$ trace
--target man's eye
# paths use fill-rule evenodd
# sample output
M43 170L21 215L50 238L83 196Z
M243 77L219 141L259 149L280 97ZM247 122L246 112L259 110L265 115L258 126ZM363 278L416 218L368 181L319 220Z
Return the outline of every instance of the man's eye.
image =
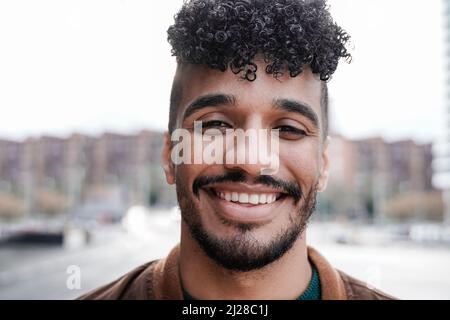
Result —
M287 139L298 139L303 137L307 135L306 131L290 126L285 125L281 126L278 126L272 129L277 129L279 133L278 133L280 137Z
M205 129L213 128L222 129L233 128L229 124L223 121L217 120L210 120L212 121L207 121L202 124L202 127Z

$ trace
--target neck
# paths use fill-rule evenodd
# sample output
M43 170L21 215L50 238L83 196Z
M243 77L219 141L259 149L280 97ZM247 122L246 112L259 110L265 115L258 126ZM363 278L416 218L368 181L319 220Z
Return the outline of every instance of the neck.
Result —
M187 226L182 221L180 248L180 277L185 290L196 299L211 299L246 300L255 299L259 300L268 299L281 299L285 300L294 299L301 295L308 285L311 278L312 272L308 259L305 232L297 239L292 248L276 261L258 270L246 272L239 272L226 269L219 265L205 254L196 241L192 238Z

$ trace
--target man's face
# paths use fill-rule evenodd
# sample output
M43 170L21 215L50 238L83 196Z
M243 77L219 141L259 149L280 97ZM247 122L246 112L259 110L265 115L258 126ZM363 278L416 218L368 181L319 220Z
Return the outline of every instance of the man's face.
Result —
M194 144L194 121L201 121L204 130L212 128L221 130L230 129L256 130L263 129L270 131L278 128L279 146L277 154L280 166L274 175L260 175L264 165L260 163L232 163L216 164L172 164L170 157L172 146L169 138L163 155L168 183L176 183L177 195L184 223L188 226L192 236L209 257L226 268L241 271L248 271L263 267L279 258L291 248L303 230L314 209L316 193L325 188L328 176L327 143L323 136L321 118L321 82L307 69L300 75L293 78L286 74L277 79L263 71L258 71L256 81L250 82L242 79L229 70L222 72L202 66L183 65L175 77L182 89L176 120L176 128L186 128L192 136L193 154L199 146ZM231 149L224 144L223 158ZM265 70L265 64L258 63L258 70ZM243 150L232 148L233 152Z

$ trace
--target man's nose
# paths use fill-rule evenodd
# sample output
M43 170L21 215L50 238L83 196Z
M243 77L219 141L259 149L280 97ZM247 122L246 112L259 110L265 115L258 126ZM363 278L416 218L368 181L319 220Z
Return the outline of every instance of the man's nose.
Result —
M270 129L264 128L260 122L253 122L244 129L237 129L232 137L228 137L227 139L224 164L227 169L240 169L244 171L249 175L255 177L260 176L269 170L273 170L273 166L276 162L278 166L278 150L275 150Z

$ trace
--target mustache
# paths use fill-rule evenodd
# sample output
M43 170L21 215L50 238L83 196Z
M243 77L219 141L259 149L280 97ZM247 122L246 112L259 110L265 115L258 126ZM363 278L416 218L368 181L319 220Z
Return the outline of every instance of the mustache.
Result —
M241 171L229 171L223 175L211 176L200 176L195 179L193 183L192 190L195 196L199 199L199 192L201 188L204 188L217 183L232 182L248 182L250 180L245 172ZM303 194L301 187L297 183L283 180L267 175L261 175L253 179L252 179L254 184L260 184L271 187L285 193L293 198L296 203L302 198Z

